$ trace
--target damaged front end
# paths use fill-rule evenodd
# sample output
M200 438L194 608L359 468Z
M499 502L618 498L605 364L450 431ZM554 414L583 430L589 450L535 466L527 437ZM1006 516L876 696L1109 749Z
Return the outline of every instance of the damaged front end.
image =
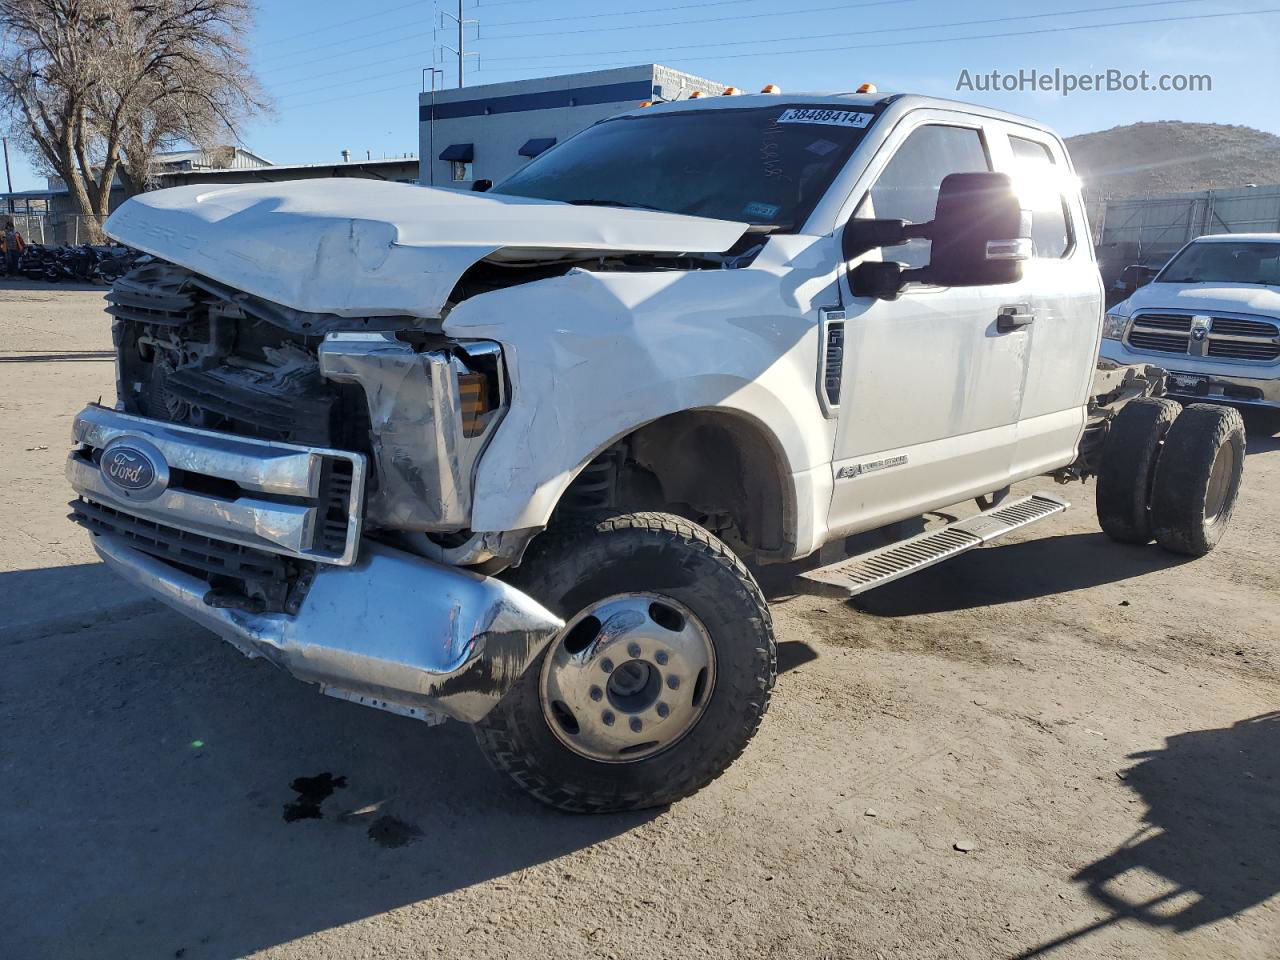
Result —
M458 547L477 540L518 550L528 538L470 535L471 471L508 407L501 347L490 341L450 341L428 321L406 317L349 318L300 312L230 290L177 266L153 262L124 278L108 297L117 352L118 410L91 405L77 416L66 474L77 494L71 517L95 535L95 548L112 569L254 656L259 654L332 695L426 719L444 715L475 723L497 703L561 626L560 619L503 582L438 561L462 558L481 563L493 553Z

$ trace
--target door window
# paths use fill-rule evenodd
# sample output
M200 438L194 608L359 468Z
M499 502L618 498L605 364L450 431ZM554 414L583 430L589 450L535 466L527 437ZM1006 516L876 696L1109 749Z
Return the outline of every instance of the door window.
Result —
M914 130L900 146L855 212L855 217L861 219L901 219L916 223L933 220L941 181L951 173L991 171L991 166L981 133L977 129L940 125L927 125ZM912 268L927 266L930 256L930 241L912 240L904 244L883 249L883 260L901 262Z
M1020 182L1020 192L1026 200L1030 200L1033 212L1033 229L1032 238L1035 257L1057 259L1066 256L1073 246L1071 227L1062 191L1061 174L1048 144L1010 135L1010 141L1016 164L1015 178Z

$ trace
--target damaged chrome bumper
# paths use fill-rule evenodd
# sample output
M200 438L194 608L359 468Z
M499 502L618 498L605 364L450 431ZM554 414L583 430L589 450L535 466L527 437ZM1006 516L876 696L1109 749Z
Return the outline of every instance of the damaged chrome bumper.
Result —
M396 550L361 536L360 506L365 490L365 459L360 454L258 440L160 422L91 405L76 417L66 475L80 498L73 505L73 518L94 533L94 548L113 571L230 642L247 655L264 657L302 680L318 684L326 694L426 720L449 716L468 722L478 722L506 694L563 624L531 598L502 582Z
M440 565L366 540L352 566L319 566L296 615L254 612L206 605L207 583L134 548L117 537L97 536L93 547L111 569L158 599L225 638L249 657L262 656L304 681L317 683L326 694L430 721L442 714L470 723L480 721L512 687L562 625L562 621L521 592L500 581Z

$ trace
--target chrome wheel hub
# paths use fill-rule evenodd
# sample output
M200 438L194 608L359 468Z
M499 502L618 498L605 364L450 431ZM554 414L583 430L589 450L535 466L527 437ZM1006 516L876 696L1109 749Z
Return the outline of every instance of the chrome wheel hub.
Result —
M544 717L554 735L574 752L594 760L619 763L645 759L671 746L691 730L706 709L715 680L714 648L706 628L686 607L667 597L644 593L615 595L588 606L566 625L543 661L540 679L540 696Z

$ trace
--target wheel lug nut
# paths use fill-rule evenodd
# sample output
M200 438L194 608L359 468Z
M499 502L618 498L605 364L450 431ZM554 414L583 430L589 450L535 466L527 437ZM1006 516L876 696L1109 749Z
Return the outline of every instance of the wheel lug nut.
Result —
M614 665L611 659L606 658L601 661L601 667L604 672L610 673L614 670Z
M633 658L639 658L641 655L641 647L636 643L631 643L628 647L628 654Z
M680 682L679 678L673 675L667 677L667 684L670 689L674 690L679 688Z
M643 724L639 718L633 717L629 723L630 729L634 732L640 732Z
M655 655L656 662L660 665L665 665L668 661L668 654L664 651L658 651Z
M597 686L593 686L590 690L590 698L595 701L600 701L603 696L603 691Z
M602 715L602 719L605 724L611 726L615 721L615 715L610 711L606 711Z
M658 716L664 718L668 716L669 712L669 707L664 703L658 703L656 709Z

